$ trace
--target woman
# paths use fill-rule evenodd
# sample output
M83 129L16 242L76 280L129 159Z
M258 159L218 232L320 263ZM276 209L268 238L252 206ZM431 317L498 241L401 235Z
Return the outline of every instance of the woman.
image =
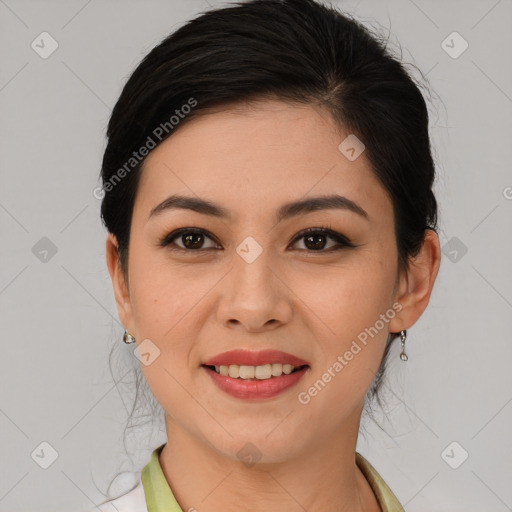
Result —
M356 21L313 0L252 0L202 14L165 39L146 56L127 82L111 116L102 170L104 195L101 214L108 231L106 253L120 319L126 330L123 340L135 347L146 382L164 411L167 442L154 450L133 491L102 505L101 510L195 511L336 511L369 512L404 510L394 494L371 464L355 450L363 405L378 394L391 342L401 338L401 359L406 360L406 335L427 306L440 263L436 200L432 192L435 170L430 149L427 108L421 92L399 62L386 51L385 44Z

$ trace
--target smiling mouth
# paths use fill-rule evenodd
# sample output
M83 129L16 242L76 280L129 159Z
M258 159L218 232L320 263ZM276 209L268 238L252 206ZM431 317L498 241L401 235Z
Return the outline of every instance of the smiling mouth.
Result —
M284 375L288 375L309 367L309 365L304 365L295 367L289 364L285 364L275 363L256 366L240 365L222 365L218 366L208 365L201 365L206 368L217 373L217 374L235 379L248 380L266 380L278 378Z

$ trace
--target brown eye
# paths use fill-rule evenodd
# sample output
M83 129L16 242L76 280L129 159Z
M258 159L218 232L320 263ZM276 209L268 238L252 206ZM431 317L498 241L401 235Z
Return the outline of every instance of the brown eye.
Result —
M315 250L324 249L327 241L329 237L323 233L319 233L315 234L309 234L303 237L305 246L309 249Z
M186 249L200 249L204 242L204 235L196 233L190 233L192 234L182 235L181 240Z
M217 248L215 242L213 247L204 247L205 239L213 240L204 230L193 228L182 228L175 231L166 236L160 243L161 246L177 245L173 249L188 251L193 251L204 250L213 248ZM179 242L178 245L175 241ZM179 245L180 242L183 245Z
M299 233L293 242L294 244L299 240L304 239L304 245L308 251L315 252L329 252L335 250L339 250L345 247L355 247L347 238L340 234L327 228L310 228ZM335 244L326 248L328 239L334 240Z

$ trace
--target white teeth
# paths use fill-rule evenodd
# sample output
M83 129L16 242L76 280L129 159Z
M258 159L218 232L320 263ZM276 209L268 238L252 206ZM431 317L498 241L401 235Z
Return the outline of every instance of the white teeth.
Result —
M288 374L292 372L294 368L293 366L289 364L285 364L284 366L283 364L283 373Z
M268 364L256 366L238 365L225 365L215 366L215 371L224 376L228 376L232 378L238 378L246 380L255 378L261 380L269 379L272 377L278 377L284 374L290 374L295 368L292 364L286 364L275 363L273 364Z
M229 377L234 378L239 378L239 373L240 367L236 365L230 365L228 368L228 373Z
M254 375L254 377L261 380L268 379L272 377L272 366L271 364L267 364L265 365L253 367L255 368Z

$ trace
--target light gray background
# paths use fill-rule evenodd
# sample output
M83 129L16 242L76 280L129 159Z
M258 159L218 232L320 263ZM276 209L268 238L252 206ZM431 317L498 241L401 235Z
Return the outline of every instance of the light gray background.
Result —
M123 84L143 56L165 36L208 5L207 0L57 1L0 0L0 169L0 256L1 365L0 380L0 512L85 511L104 499L95 486L103 490L117 471L141 469L153 449L166 439L164 430L146 428L128 439L131 461L124 453L122 434L132 397L130 381L114 384L108 368L108 353L113 343L132 362L131 349L124 345L105 259L105 235L93 189L97 187L107 121ZM388 417L382 419L386 433L366 419L357 447L374 464L409 512L512 511L512 371L512 271L512 149L512 0L447 1L405 0L332 2L385 33L390 29L392 46L402 45L404 61L415 63L427 76L434 91L431 127L439 177L436 186L440 207L440 235L444 256L429 307L418 323L408 331L408 363L399 361L399 340L395 341L386 387ZM43 30L49 32L60 46L51 56L43 60L30 46ZM467 50L455 60L440 45L455 30L470 44ZM59 456L48 469L42 469L30 455L44 442L49 443ZM56 254L36 253L45 236L56 246ZM464 450L470 455L456 470L446 463L460 461ZM455 441L459 444L443 456L445 448Z

